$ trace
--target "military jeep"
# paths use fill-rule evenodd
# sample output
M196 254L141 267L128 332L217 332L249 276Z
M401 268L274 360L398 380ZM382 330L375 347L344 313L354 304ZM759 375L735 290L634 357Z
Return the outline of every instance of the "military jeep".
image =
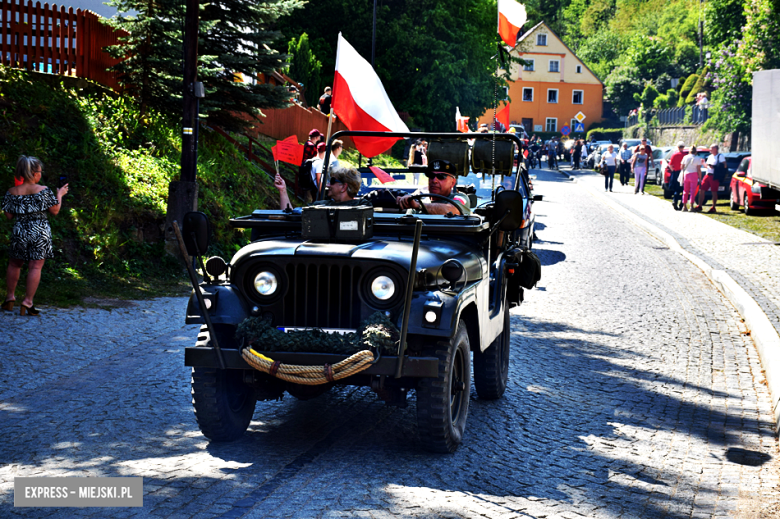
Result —
M447 215L412 214L382 202L384 187L373 185L369 168L361 169L367 181L362 194L366 203L355 207L322 206L293 210L261 210L230 220L233 227L251 229L252 240L227 263L217 256L204 261L201 256L208 246L208 222L202 213L187 213L183 223L181 248L199 260L204 276L200 281L188 260L194 290L187 309L186 323L202 325L196 345L185 349L185 364L192 367L192 396L197 422L203 434L212 441L232 441L242 436L251 422L257 401L280 399L286 392L299 399L311 399L338 385L367 386L389 405L406 406L410 389L416 396L418 430L421 446L433 452L453 453L462 440L467 420L472 379L479 398L499 399L507 387L510 345L510 308L523 300L523 288L531 288L541 276L539 261L530 251L534 217L526 172L513 169L514 144L521 144L513 134L462 134L340 132L332 136L424 138L430 142L429 159L442 158L457 164L460 189L472 199L470 211L454 204ZM358 371L338 378L332 370L357 350L370 353ZM318 384L279 375L287 365L320 377ZM388 171L396 179L407 178L416 171L411 166L407 171ZM265 363L262 371L253 362Z

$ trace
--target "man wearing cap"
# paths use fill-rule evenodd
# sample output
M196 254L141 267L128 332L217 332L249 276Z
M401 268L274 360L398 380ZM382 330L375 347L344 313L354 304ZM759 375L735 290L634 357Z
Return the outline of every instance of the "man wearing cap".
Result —
M312 129L309 133L309 137L308 141L304 145L302 165L308 160L315 157L317 154L317 144L323 139L323 135L320 131L316 129Z
M316 145L317 155L312 159L311 173L312 179L318 191L321 187L321 177L323 170L323 166L325 154L327 147L326 143L320 142ZM313 199L317 200L315 192Z
M468 214L470 206L467 196L457 192L456 187L457 179L455 166L448 161L436 159L430 162L425 174L428 179L428 193L443 196L465 207L464 214ZM401 209L414 209L421 210L423 205L428 214L444 215L456 211L452 204L440 199L431 198L429 202L422 202L412 199L413 195L423 194L419 191L411 195L400 196L395 199Z
M682 161L686 153L683 151L684 147L684 142L680 140L677 144L677 149L671 156L669 162L669 167L671 171L670 185L670 189L673 195L672 204L675 210L681 210L682 206L680 204L682 188L680 184L679 178L682 167Z
M716 207L717 197L719 186L719 182L715 171L726 167L726 160L724 156L719 153L719 145L715 143L710 146L710 153L705 162L705 174L700 186L697 207L693 208L692 211L701 212L705 197L706 190L710 190L712 194L712 205L708 212L713 213L717 212ZM692 148L692 153L696 152Z

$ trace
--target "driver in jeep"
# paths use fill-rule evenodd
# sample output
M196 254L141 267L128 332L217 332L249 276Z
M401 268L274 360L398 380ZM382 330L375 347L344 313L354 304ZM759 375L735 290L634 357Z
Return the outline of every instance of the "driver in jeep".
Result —
M470 208L468 196L458 192L456 188L457 179L455 166L448 161L437 159L430 163L425 174L428 179L428 193L445 197L459 204L465 208L464 214L468 213ZM453 211L452 204L444 200L433 198L428 202L422 202L416 198L426 194L418 191L412 194L397 197L396 202L400 208L405 209L425 210L429 214L445 215Z

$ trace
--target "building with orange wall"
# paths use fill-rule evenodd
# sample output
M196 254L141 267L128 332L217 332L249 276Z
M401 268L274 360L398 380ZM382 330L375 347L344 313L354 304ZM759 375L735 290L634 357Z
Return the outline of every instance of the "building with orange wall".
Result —
M508 93L510 101L510 124L523 124L529 136L536 132L559 132L566 124L574 131L575 116L581 111L586 117L584 124L585 128L603 120L603 84L595 75L574 53L544 22L540 22L519 38L516 47L510 50L511 55L532 62L524 66L516 64L511 65ZM490 124L493 110L488 110L478 121ZM499 102L498 111L507 103Z

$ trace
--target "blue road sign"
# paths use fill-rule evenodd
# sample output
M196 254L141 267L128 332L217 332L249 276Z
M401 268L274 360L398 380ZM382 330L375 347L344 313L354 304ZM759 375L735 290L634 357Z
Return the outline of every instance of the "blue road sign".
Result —
M579 123L575 123L575 126L574 131L577 132L584 132L584 125L585 124L577 122Z
M564 135L569 135L569 134L571 131L570 127L568 125L564 125L561 129L561 133Z

